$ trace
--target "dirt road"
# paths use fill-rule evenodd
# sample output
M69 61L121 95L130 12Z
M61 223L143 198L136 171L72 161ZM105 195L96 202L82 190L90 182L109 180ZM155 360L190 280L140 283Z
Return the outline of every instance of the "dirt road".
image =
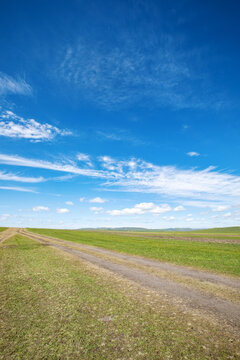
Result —
M11 237L15 235L19 230L20 229L14 228L9 228L1 232L0 233L0 243L1 243Z
M206 314L210 314L230 325L240 327L240 301L234 301L234 299L227 299L215 292L210 293L204 290L204 284L207 288L212 285L214 290L219 287L224 292L234 291L239 297L240 281L237 279L175 265L160 262L152 260L119 253L112 251L62 240L29 232L21 229L15 231L22 235L38 241L44 244L49 245L57 249L73 255L81 259L108 270L127 279L138 283L143 286L156 291L160 293L172 301L190 309L198 310ZM196 287L192 287L186 282L179 282L179 275L198 283ZM171 274L170 277L165 274ZM202 288L198 287L200 283Z

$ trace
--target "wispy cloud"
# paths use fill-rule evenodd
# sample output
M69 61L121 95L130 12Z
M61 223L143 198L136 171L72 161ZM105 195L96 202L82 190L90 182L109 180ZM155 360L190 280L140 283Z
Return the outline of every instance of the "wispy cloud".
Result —
M73 162L69 163L57 162L55 163L43 160L38 160L23 158L23 157L0 154L0 163L4 164L35 168L47 169L61 172L65 172L78 175L83 175L93 177L105 178L107 174L104 171L91 169L83 169L76 166Z
M183 205L183 198L187 201L194 201L200 203L200 207L204 207L208 206L207 200L215 206L222 205L215 202L235 202L240 199L240 176L225 172L218 171L213 167L209 167L203 170L193 169L180 169L174 166L161 166L152 164L140 159L118 160L105 155L98 158L98 168L79 168L75 163L48 162L50 161L28 159L23 157L0 154L0 163L4 164L53 170L73 174L102 179L102 185L107 189L111 189L121 191L149 193L159 194L163 196L181 199ZM206 200L203 203L202 199Z
M146 103L150 102L156 106L170 106L176 108L201 108L217 105L216 92L211 94L209 84L206 85L206 73L203 77L198 75L192 65L196 62L195 56L199 58L200 52L188 51L181 40L168 34L164 34L156 40L152 35L150 42L148 36L139 34L133 38L122 35L120 43L115 45L94 41L86 43L82 38L65 48L56 70L57 76L70 84L72 89L80 91L81 95L103 107L108 108L119 106L126 106L142 102Z
M0 189L3 190L17 191L22 192L37 193L37 192L31 189L20 187L4 186L0 186Z
M92 163L89 155L82 153L78 153L77 155L77 159L82 162L87 164L89 166L93 166L93 164Z
M25 119L15 114L11 111L6 111L0 114L0 135L3 136L15 138L22 138L29 139L32 141L36 141L51 140L58 135L64 136L72 133L67 130L61 130L58 128L47 123L42 124L33 119Z
M30 85L26 83L26 81L25 80L20 78L16 79L8 75L1 72L0 73L0 95L14 94L29 95L32 93L32 89Z
M49 211L49 208L44 206L36 206L31 209L35 212L45 211Z
M4 172L0 171L0 180L9 181L23 182L30 183L37 183L45 181L46 180L42 177L25 177L19 176L15 174Z
M71 201L66 201L65 204L71 206L73 206L75 204Z

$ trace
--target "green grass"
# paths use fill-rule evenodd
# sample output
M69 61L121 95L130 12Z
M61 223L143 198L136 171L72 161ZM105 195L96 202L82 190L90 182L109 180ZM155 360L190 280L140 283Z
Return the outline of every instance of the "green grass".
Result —
M1 232L7 229L7 227L0 227L0 232Z
M224 234L235 235L239 235L240 237L240 227L225 227L221 228L213 228L201 230L196 231L197 233L201 233L218 234Z
M111 360L124 359L167 360L165 359L212 360L238 359L240 352L239 342L235 342L233 334L229 334L224 330L203 320L197 319L169 306L159 297L154 301L154 295L149 298L143 289L139 295L135 287L122 280L116 281L114 277L88 266L70 256L65 255L58 251L18 235L4 242L0 247L0 359L23 359L27 360L38 359L52 359ZM106 316L111 317L110 321L106 321Z
M225 228L221 229L210 229L194 231L151 231L146 232L146 231L139 232L131 231L125 232L107 231L110 233L115 233L120 235L139 236L144 236L148 238L154 237L158 237L162 238L165 237L166 239L170 237L176 237L180 240L185 238L190 239L188 238L197 239L206 238L211 240L212 239L235 241L240 240L240 231L234 228L236 231L227 230L230 228Z
M100 247L130 254L143 256L159 260L198 268L236 276L240 276L240 244L213 243L167 239L162 239L139 237L129 236L118 234L109 233L109 232L63 230L43 229L29 229L30 231L41 234L48 235L62 239L71 241Z

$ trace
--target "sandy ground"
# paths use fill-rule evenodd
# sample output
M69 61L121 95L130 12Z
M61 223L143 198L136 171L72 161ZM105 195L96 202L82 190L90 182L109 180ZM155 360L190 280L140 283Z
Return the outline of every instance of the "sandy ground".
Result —
M100 267L108 270L115 274L137 283L145 287L158 292L174 302L191 309L197 310L212 315L230 325L236 327L240 327L240 305L233 301L224 299L214 294L209 294L199 290L190 288L173 280L170 280L139 268L133 267L130 264L142 265L146 266L150 269L161 269L172 274L188 276L202 283L203 282L223 285L232 290L240 289L240 280L233 278L196 270L189 268L156 261L149 259L128 255L117 253L112 251L90 246L79 244L50 237L31 233L22 229L14 230L23 235L70 254ZM131 262L131 264L114 262L114 257ZM94 254L85 252L86 248L88 250L94 250ZM111 255L111 259L101 257L104 255Z

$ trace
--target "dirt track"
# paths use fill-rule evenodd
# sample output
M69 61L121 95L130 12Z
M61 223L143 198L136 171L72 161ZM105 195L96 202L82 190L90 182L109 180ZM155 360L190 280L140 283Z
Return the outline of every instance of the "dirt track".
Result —
M17 228L8 228L7 230L0 232L0 243L1 243L11 237L15 235L18 230Z
M182 305L190 309L196 309L213 315L231 325L240 327L240 306L238 303L224 299L216 295L206 293L196 289L192 289L176 281L165 278L140 268L133 267L132 265L145 265L149 270L159 268L174 274L187 276L199 282L216 284L223 286L227 289L235 291L240 288L240 281L232 278L187 268L143 258L122 254L107 250L85 245L73 243L46 236L31 233L20 228L17 232L30 238L75 256L100 267L108 270L127 279L138 283L143 286L156 291L164 295L170 300ZM124 264L115 262L113 258L118 259L125 260ZM103 255L112 256L104 259Z

